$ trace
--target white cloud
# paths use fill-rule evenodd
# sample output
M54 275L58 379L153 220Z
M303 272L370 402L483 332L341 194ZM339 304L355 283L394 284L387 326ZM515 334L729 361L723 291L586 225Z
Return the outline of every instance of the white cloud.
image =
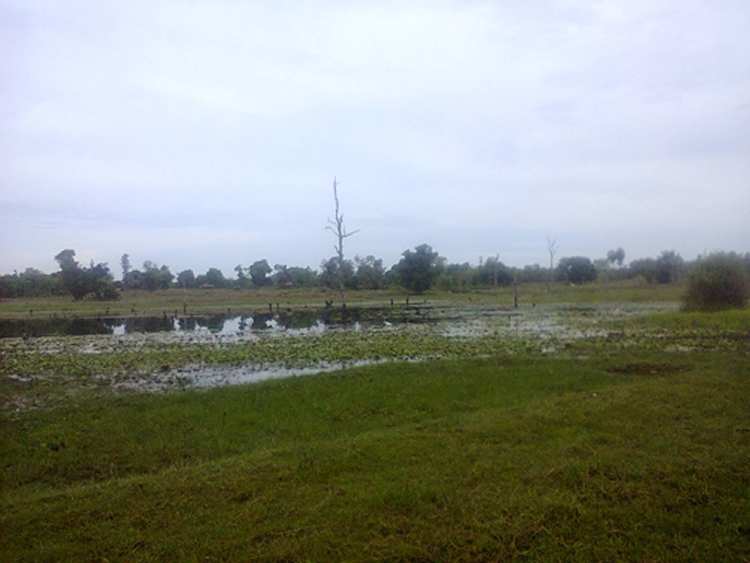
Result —
M293 3L191 2L65 3L0 0L0 129L0 271L50 263L61 242L114 264L122 251L172 263L176 267L218 265L228 271L235 263L266 256L272 261L316 265L331 249L322 227L328 212L331 176L341 177L345 210L352 225L364 225L363 234L352 241L352 252L377 254L394 261L405 246L427 241L456 261L501 251L508 262L543 261L545 233L559 233L562 253L603 254L607 246L624 245L632 257L675 246L688 256L715 246L747 251L750 198L750 66L748 62L750 11L746 3L569 1L543 3L443 2L386 3L360 2Z

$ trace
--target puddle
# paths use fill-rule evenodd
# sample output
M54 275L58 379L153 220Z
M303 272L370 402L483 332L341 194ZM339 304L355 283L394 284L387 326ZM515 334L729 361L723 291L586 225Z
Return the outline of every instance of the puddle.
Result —
M367 360L353 360L341 362L322 362L302 367L292 367L280 365L255 365L251 364L235 366L219 365L206 365L188 366L163 372L157 372L144 375L136 375L117 378L112 387L118 389L145 392L156 392L180 389L205 389L222 386L254 383L268 380L328 373L349 368L398 361L419 361L414 359L401 360L393 359L371 359ZM110 380L111 376L100 376L104 380Z

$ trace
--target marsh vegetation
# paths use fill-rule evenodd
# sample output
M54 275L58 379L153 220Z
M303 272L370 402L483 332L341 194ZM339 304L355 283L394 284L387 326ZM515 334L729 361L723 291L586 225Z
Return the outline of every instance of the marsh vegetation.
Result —
M679 312L680 287L597 286L544 288L526 289L528 300L513 310L507 288L461 294L433 292L406 307L404 295L384 291L355 296L347 312L326 310L316 292L192 293L189 309L225 313L180 317L147 316L178 297L169 291L136 295L119 307L135 306L140 314L110 322L82 301L77 310L57 299L0 303L7 338L0 338L0 391L3 423L2 460L4 552L11 560L107 558L137 560L231 558L286 559L670 559L741 559L750 553L747 464L750 459L750 309L705 314ZM33 336L33 323L72 322L72 316L108 330ZM252 313L264 301L279 302L278 310ZM27 326L25 338L9 334L7 326ZM33 304L34 318L22 312Z

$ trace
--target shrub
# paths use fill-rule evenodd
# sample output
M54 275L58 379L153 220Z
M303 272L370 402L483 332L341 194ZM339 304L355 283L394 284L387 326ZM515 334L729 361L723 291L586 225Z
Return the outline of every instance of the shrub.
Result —
M575 284L594 281L597 276L596 268L590 259L586 257L575 256L573 257L567 257L560 259L557 267L556 278L560 281L565 281Z
M745 307L748 301L748 281L743 262L739 256L733 253L715 253L697 261L688 279L688 288L683 300L684 308L688 310L715 310Z

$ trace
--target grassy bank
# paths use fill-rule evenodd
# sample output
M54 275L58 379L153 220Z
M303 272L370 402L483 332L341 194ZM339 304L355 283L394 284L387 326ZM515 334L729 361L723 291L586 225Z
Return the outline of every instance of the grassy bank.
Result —
M116 316L182 314L185 309L190 314L267 311L270 304L293 308L308 307L324 307L326 300L338 301L338 292L314 289L284 290L270 289L234 290L211 289L195 290L172 289L152 292L138 291L124 291L120 300L111 302L84 301L76 302L66 296L46 298L0 300L0 318L27 318L31 316L66 315L91 316ZM520 304L563 303L638 303L678 301L684 289L680 284L652 285L628 281L627 282L587 284L579 286L564 284L554 284L549 292L545 284L522 284L519 288ZM411 296L411 304L426 300L433 304L453 305L480 304L512 306L513 290L509 286L491 289L456 292L432 290L419 297ZM402 289L347 291L348 304L363 306L386 306L392 298L396 304L404 305L407 295Z
M750 556L750 409L750 359L742 353L661 354L622 353L585 359L499 358L374 366L327 375L200 392L104 398L2 420L2 550L5 560L71 559L148 560L280 559L291 560L499 560L517 557L552 560L741 560Z

